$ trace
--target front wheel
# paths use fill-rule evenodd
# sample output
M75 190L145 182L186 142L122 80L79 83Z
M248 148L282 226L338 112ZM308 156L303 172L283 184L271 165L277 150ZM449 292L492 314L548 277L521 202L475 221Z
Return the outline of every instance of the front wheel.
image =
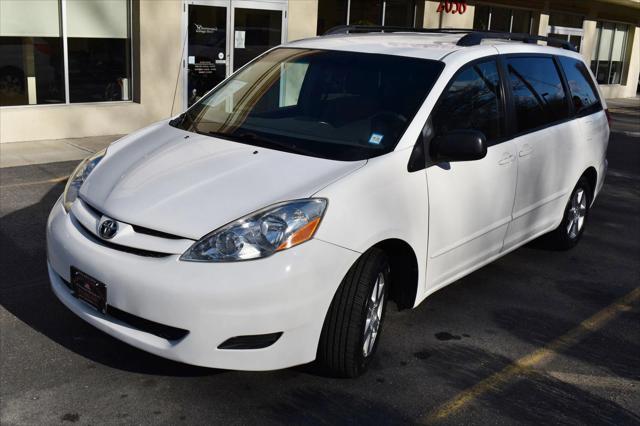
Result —
M585 228L589 213L591 202L591 189L587 180L583 177L579 181L573 191L566 207L562 221L558 228L550 233L548 237L553 248L559 250L567 250L573 248L578 242L582 236Z
M324 323L319 344L316 362L324 372L332 376L343 377L356 377L362 374L367 368L376 351L380 336L385 313L390 270L387 257L381 249L373 248L366 252L350 269L337 291L331 304Z

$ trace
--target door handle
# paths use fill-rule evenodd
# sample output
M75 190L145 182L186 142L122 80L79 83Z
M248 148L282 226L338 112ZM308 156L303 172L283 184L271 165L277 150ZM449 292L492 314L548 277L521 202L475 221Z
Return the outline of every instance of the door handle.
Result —
M500 165L506 165L511 163L516 158L510 153L506 152L505 154L504 152L502 159L497 163Z
M532 148L529 144L525 144L519 152L519 156L522 157L524 157L530 155L533 151L533 146Z

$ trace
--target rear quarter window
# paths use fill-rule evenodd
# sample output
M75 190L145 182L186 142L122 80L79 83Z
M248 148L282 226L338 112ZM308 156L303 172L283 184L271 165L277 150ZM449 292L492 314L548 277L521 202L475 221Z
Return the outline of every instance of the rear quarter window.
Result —
M602 110L602 106L597 94L597 90L589 73L585 65L580 61L572 58L559 56L559 60L566 77L571 94L571 98L574 109L576 115L581 116L589 115Z
M552 57L542 56L538 57L512 57L507 59L509 82L513 96L517 122L517 133L521 133L544 127L565 119L569 118L569 103L558 70Z

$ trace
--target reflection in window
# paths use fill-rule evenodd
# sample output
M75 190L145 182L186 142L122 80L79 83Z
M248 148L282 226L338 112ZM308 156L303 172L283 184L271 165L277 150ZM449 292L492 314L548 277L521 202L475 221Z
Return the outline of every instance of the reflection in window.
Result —
M92 102L129 100L131 75L128 0L105 0L100 2L86 1L77 1L67 2L67 23L70 102Z
M627 40L629 28L627 25L608 23L598 23L598 41L595 46L591 68L596 76L598 84L622 84L622 78L624 62L627 52Z
M13 1L1 0L0 5L0 106L61 103L65 102L62 44L60 33L59 4L58 0L23 1Z
M444 93L432 118L438 136L457 129L470 129L482 131L490 143L503 135L501 131L503 118L501 104L502 96L499 75L495 61L491 61L473 65L459 74Z
M559 56L559 60L566 76L570 91L574 109L577 115L587 115L601 110L602 108L597 94L597 90L594 85L586 67L581 61L563 56Z
M550 124L568 117L569 113L568 106L561 80L552 58L548 57L524 57L520 58L511 58L507 60L510 83L515 102L518 132L523 132Z

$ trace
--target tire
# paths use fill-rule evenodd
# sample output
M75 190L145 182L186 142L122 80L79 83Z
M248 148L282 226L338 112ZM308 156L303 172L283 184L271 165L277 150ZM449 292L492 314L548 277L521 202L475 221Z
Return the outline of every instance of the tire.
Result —
M390 271L387 256L381 249L373 248L363 254L359 260L352 266L336 292L325 319L318 347L316 362L322 372L330 376L353 378L365 372L377 349L384 320ZM371 340L366 340L365 329L370 332ZM376 293L376 303L374 299L374 289Z
M580 240L585 230L589 213L592 197L592 190L586 178L582 177L578 182L572 193L564 212L564 215L561 224L553 231L547 235L546 240L552 249L559 250L568 250L574 247Z

